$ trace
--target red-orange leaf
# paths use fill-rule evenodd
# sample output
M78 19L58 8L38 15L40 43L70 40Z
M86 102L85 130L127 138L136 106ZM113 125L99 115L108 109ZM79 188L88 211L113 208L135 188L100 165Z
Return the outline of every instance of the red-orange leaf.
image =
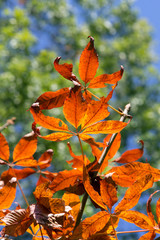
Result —
M34 103L34 105L33 103L30 109L30 111L32 114L35 122L43 127L54 131L68 131L68 126L60 119L48 116L45 116L42 112L39 107L39 104L38 103Z
M119 132L125 127L126 127L127 123L122 122L113 120L107 120L109 121L104 121L96 123L91 126L90 126L85 129L84 129L83 133L92 134L97 134L101 133L106 134L118 133Z
M108 105L105 99L106 98L101 98L101 100L99 101L92 100L88 105L86 113L82 121L81 127L82 129L87 127L93 124L94 123L104 119L109 116L110 112L109 114L108 108L107 110Z
M117 206L115 209L116 212L118 212L130 209L134 207L138 202L142 192L152 187L153 183L153 178L151 174L147 174L149 175L146 175L137 180L136 182L132 184L130 188L128 188L123 199L121 201Z
M8 162L9 158L9 147L7 142L5 138L1 132L0 134L0 158L2 158L4 160Z
M103 88L107 86L104 84L115 84L122 78L124 70L123 66L120 67L122 68L118 71L112 74L103 74L96 77L91 80L89 86L87 87L92 88Z
M26 135L22 138L21 139L16 146L13 153L13 162L14 162L25 159L29 158L33 157L32 156L35 152L37 148L37 138L36 134L33 133L35 132L32 132Z
M136 161L142 157L143 155L143 149L144 143L141 139L139 142L141 142L142 146L140 149L135 149L129 150L125 152L121 155L122 156L114 160L114 162L123 163L127 163Z
M77 228L75 230L72 236L71 235L71 240L80 239L86 240L97 232L98 232L103 229L108 222L110 218L110 217L109 213L105 212L106 211L102 211L97 213L91 217L87 218L81 222Z
M116 167L114 167L109 171L105 174L112 173L113 173L112 178L116 183L116 184L121 186L124 187L128 187L132 185L135 181L148 174L152 174L154 181L155 182L160 180L160 170L152 167L148 163L132 162L134 163L129 163L122 166Z
M30 158L28 158L20 160L15 163L15 165L23 167L30 167L37 168L37 161L32 157Z
M82 133L80 133L79 136L82 140L90 144L91 145L93 145L99 147L100 144L96 142L95 142L94 138L86 134Z
M78 170L72 169L74 170L67 171L69 170L65 170L63 171L58 173L58 174L54 179L50 185L49 187L52 191L53 193L59 191L59 190L63 190L69 188L71 186L75 186L73 185L79 184L79 181L82 180L82 172Z
M157 221L160 226L160 198L159 198L156 205L156 211Z
M118 201L117 194L116 184L114 182L111 177L107 177L109 178L106 178L101 181L100 182L100 188L101 196L103 201L111 211L113 205Z
M98 58L96 51L94 47L94 38L92 37L90 37L90 41L85 48L82 53L80 57L79 69L79 73L82 80L83 82L84 80L85 84L89 82L92 78L93 79L96 73L97 69L99 65Z
M123 211L119 213L118 214L117 216L124 220L128 222L133 223L137 226L143 229L149 229L153 230L153 226L154 226L149 218L150 217L148 217L142 213L138 212L139 211L128 210L127 211Z
M69 93L70 89L68 88L63 88L54 92L52 91L46 92L39 96L37 100L35 101L39 103L39 106L40 110L45 109L50 109L60 107L64 104L65 99Z
M47 151L42 154L38 161L38 166L41 168L39 169L43 169L49 167L52 160L53 152L53 150L52 149L48 149Z
M155 221L153 213L152 214L151 203L153 195L157 193L158 192L160 191L156 191L152 194L151 194L147 202L146 207L147 213L150 219L154 225L156 225L156 221Z
M76 87L72 88L69 95L66 99L64 103L63 112L66 119L69 122L76 128L80 125L85 113L87 108L87 104L85 100L82 96L81 89L81 87L74 86Z
M72 72L73 65L71 64L66 63L62 64L59 64L59 60L60 62L61 57L57 57L54 62L54 66L56 70L57 71L65 78L69 80L74 82L74 84L80 86L80 84L78 80L74 74Z

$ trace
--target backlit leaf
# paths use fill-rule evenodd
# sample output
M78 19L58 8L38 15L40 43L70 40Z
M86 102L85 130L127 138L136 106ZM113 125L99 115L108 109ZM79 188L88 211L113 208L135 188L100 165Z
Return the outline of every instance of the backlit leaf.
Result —
M140 237L138 240L154 240L156 235L155 232L151 231L152 232L149 232Z
M116 186L114 182L111 177L107 177L109 178L105 178L101 181L100 182L100 191L102 199L104 203L104 205L105 203L110 210L111 210L113 205L118 201L117 195L117 191Z
M39 137L50 141L57 141L57 142L71 138L73 135L73 134L65 132L54 132L56 133L52 133L48 135L42 136L43 135L38 135Z
M127 123L122 122L113 120L107 120L109 121L104 121L96 123L91 126L90 126L85 129L84 129L83 133L92 134L97 134L101 133L106 134L118 133L119 132L125 127L126 127Z
M39 103L39 106L40 110L45 109L50 109L60 107L64 104L64 102L70 91L70 89L68 88L63 88L54 92L52 91L46 92L39 96L37 100L35 101Z
M8 162L9 160L9 153L10 155L9 151L9 147L7 142L5 138L1 132L0 135L0 158L1 158L6 161Z
M39 169L43 169L49 167L52 160L53 154L53 150L51 149L49 149L45 152L44 152L38 160L38 166L41 168Z
M154 194L157 194L155 193L159 191L155 191L153 194L152 193L148 199L146 206L147 213L150 219L155 226L156 224L156 220L155 222L154 216L152 212L151 205L152 198Z
M63 190L69 188L71 186L75 186L73 185L79 184L79 181L82 180L82 172L78 170L72 169L74 170L65 170L61 172L59 172L57 176L56 176L52 182L49 187L52 191L54 193L60 190Z
M128 222L133 223L137 226L143 229L149 229L153 230L154 225L152 223L150 219L144 214L137 211L130 210L119 212L117 216L124 220Z
M89 82L92 78L93 79L96 73L97 69L99 65L98 58L96 51L94 47L94 38L92 37L90 37L90 41L85 48L82 53L80 57L79 68L79 73L82 80L83 82L84 80L85 84Z
M30 168L26 168L24 169L14 169L15 174L17 179L20 180L25 178L31 175L32 173L33 175L36 171Z
M118 71L112 74L103 74L96 77L91 80L89 86L87 87L92 88L103 88L107 86L104 84L115 84L122 78L124 69L122 65L121 67L122 68Z
M154 182L159 181L160 177L160 170L152 167L148 163L132 162L134 163L129 163L122 166L116 167L114 167L109 171L105 174L112 173L113 173L112 178L116 183L116 184L121 186L124 187L128 187L132 185L135 181L146 175L151 174L152 174L153 178L154 178Z
M23 159L31 158L32 156L35 152L37 148L37 138L36 134L33 133L35 132L32 132L26 135L22 138L21 139L18 143L14 149L13 154L13 162L16 162Z
M24 159L21 160L18 160L15 164L15 165L25 167L30 167L37 168L37 161L32 157Z
M77 228L75 230L71 238L71 240L80 239L86 240L97 232L104 228L104 227L107 223L109 221L110 217L109 213L105 212L106 211L102 211L97 213L91 217L87 218L81 222Z
M119 203L115 209L116 212L120 212L121 211L130 209L134 207L138 202L142 192L152 187L153 183L153 178L151 174L149 174L142 177L132 184L130 188L128 188L123 198L120 203Z
M127 163L136 161L143 156L143 149L144 143L141 139L140 141L142 145L142 148L139 149L135 149L129 150L125 152L121 155L122 156L114 160L114 162L123 163Z
M34 103L34 105L33 103L30 109L31 114L32 113L34 120L36 123L37 124L38 124L45 128L56 131L68 131L68 128L66 124L60 119L48 116L45 116L41 111L39 107L39 104L38 103Z
M160 226L160 198L159 198L156 205L156 211L157 221Z
M108 106L107 101L106 103L105 98L101 98L101 100L99 101L92 100L88 105L86 113L82 121L81 127L82 129L87 127L93 124L94 123L104 119L109 116L110 113L109 112L107 108Z
M87 108L87 104L85 100L82 96L81 89L80 87L74 86L76 87L72 88L69 95L66 99L64 103L63 112L66 119L69 122L76 128L80 125L85 113Z

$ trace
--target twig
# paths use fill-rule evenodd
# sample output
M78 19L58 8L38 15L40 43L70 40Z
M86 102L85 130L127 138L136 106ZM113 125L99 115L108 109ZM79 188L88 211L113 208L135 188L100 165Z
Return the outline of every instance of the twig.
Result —
M107 147L104 150L98 162L99 162L99 170L109 150L113 143L115 138L117 135L117 133L116 133L112 135L109 142ZM81 206L76 222L74 230L75 230L75 229L79 224L81 220L83 213L86 203L86 202L88 198L88 193L86 192L83 197ZM130 104L127 104L125 107L124 111L121 113L123 114L120 119L121 122L124 122L126 118L130 117L132 116L128 115L129 112L131 107ZM97 170L94 174L94 176L95 178L98 172Z
M8 127L9 125L13 125L15 120L17 119L15 117L11 117L13 118L7 120L5 124L0 127L0 132L4 129Z

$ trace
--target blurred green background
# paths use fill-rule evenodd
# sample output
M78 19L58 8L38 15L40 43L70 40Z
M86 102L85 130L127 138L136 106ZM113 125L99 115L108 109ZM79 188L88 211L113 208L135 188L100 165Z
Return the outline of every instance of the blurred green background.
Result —
M116 108L120 107L123 109L126 104L130 101L132 108L131 113L133 119L127 129L122 132L122 142L120 153L127 149L138 147L137 141L141 139L144 141L145 149L144 160L147 158L151 165L159 168L160 164L159 157L160 138L159 123L160 110L159 101L160 79L159 72L153 67L157 57L153 50L152 28L145 19L140 19L132 0L38 0L40 1L32 0L0 0L0 107L1 111L0 118L0 125L4 124L6 120L14 116L16 120L15 124L2 131L9 143L11 152L22 136L31 131L31 126L33 119L29 111L27 111L31 105L40 95L46 91L54 91L64 87L69 87L73 84L59 75L53 68L53 61L58 56L62 56L61 62L68 62L73 63L74 67L73 71L79 79L78 70L78 63L80 54L88 42L87 36L92 35L95 40L95 45L99 58L100 65L97 75L104 73L112 73L120 69L120 65L124 66L125 72L123 78L119 83L110 104ZM65 161L71 159L65 142L58 143L50 142L39 139L38 149L35 157L38 158L46 149L51 148L54 150L53 164L52 171L58 171L68 167ZM97 95L105 97L108 92L107 86L104 90L96 90ZM61 109L56 109L51 112L56 118L61 116ZM25 188L32 183L33 179L28 177L28 182L23 184ZM111 119L119 119L118 115L111 111ZM75 153L80 154L79 146L72 146ZM87 151L87 145L83 146ZM27 192L28 197L31 194Z

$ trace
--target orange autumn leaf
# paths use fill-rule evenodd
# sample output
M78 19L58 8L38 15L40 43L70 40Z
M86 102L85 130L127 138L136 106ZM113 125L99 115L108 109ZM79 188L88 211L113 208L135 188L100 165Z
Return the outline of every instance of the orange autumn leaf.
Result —
M91 80L88 87L91 88L103 88L107 86L104 84L115 84L122 78L124 70L123 66L120 67L122 68L118 71L112 74L103 74L96 77Z
M32 113L34 120L36 123L37 124L38 124L45 128L56 131L68 131L68 126L60 119L48 116L45 116L42 112L39 107L39 104L38 103L34 103L34 105L33 103L30 109L31 114Z
M82 172L78 170L74 169L72 170L65 170L61 172L60 171L54 179L49 186L49 187L52 191L54 193L60 190L64 190L69 188L75 185L80 183L78 182L82 180Z
M7 142L5 138L1 132L0 134L0 158L1 158L6 161L8 162L9 160L9 147Z
M121 211L121 212L117 214L117 218L118 217L128 222L133 223L137 226L143 229L147 229L152 230L154 229L154 226L149 218L149 217L144 214L137 211L131 210L127 210L125 211Z
M13 171L12 170L12 174L11 171L7 171L9 175L9 177L6 176L7 179L8 177L8 182L7 180L5 184L0 190L0 210L6 209L10 207L13 202L15 198L16 192L16 182L17 180L15 175Z
M63 88L54 92L52 91L46 92L39 96L37 100L36 99L36 103L39 103L39 106L40 110L46 109L50 109L60 107L63 105L65 100L69 93L70 89L68 88Z
M154 231L150 231L152 232L149 232L140 237L138 240L154 240L156 236L155 232ZM158 240L158 239L157 238L157 240Z
M156 205L156 215L158 224L160 225L160 198L159 198Z
M156 224L156 220L155 222L154 216L152 212L151 205L152 197L158 192L160 191L158 190L156 191L152 194L150 196L147 201L146 207L147 213L150 219L155 226Z
M114 160L114 162L123 163L127 163L136 161L142 157L143 155L143 151L144 143L141 139L139 142L141 142L142 146L140 149L135 149L129 150L125 152L121 155L122 156Z
M68 206L72 207L71 208L70 214L73 216L75 223L79 212L81 203L80 202L79 196L75 194L66 192L63 196L62 199L63 200L65 201L65 205Z
M87 104L85 100L82 96L81 89L81 87L74 86L76 87L72 88L69 95L66 99L64 103L63 110L64 115L67 121L70 123L77 129L81 123L87 108Z
M62 57L57 57L54 62L54 66L57 72L58 72L65 78L71 81L76 85L80 86L80 84L77 78L76 77L72 72L73 66L73 64L63 63L65 64L59 64L59 62L61 58Z
M81 125L82 129L83 129L93 124L94 123L104 119L109 116L110 112L109 114L108 108L107 110L108 105L105 99L106 98L101 98L100 101L96 101L94 100L90 101L90 103L88 105L86 113L83 119L82 118L82 123Z
M113 205L118 201L117 194L116 184L114 182L111 177L107 177L109 178L105 178L101 181L100 182L100 191L103 203L111 210Z
M52 160L53 154L53 150L52 149L48 149L48 150L44 152L38 160L38 161L37 165L41 168L39 169L43 169L49 167Z
M94 78L95 75L99 65L98 58L98 56L94 47L94 38L92 37L90 37L90 41L82 52L81 57L80 55L79 70L79 74L82 81L86 83L85 84L89 82L90 80Z
M91 217L87 218L81 222L75 230L73 234L70 239L70 240L81 239L86 240L93 235L103 229L108 222L110 218L110 214L105 211L102 211L97 213Z
M142 177L132 184L130 188L128 188L123 198L120 203L116 206L115 211L116 212L118 212L130 209L134 207L138 202L142 192L152 187L153 183L153 178L151 174L149 174Z
M52 133L50 134L45 136L39 135L37 135L41 138L45 139L46 140L53 141L57 141L57 142L65 140L70 138L74 135L69 133L63 132L54 132L56 133Z
M36 171L34 169L28 168L24 168L26 169L14 169L15 174L17 179L20 180L25 178L31 175L32 173L33 175Z
M25 159L29 159L33 157L32 156L35 152L37 148L37 137L35 133L33 132L30 133L26 135L22 138L21 139L18 143L14 149L13 154L13 162L17 162L17 161Z
M121 186L124 187L128 187L132 185L135 181L146 175L150 174L153 176L154 180L154 182L156 182L160 180L160 170L152 167L149 165L151 164L138 162L132 162L134 163L129 163L122 166L116 167L114 167L105 174L112 173L113 173L112 178L116 183L116 184Z
M109 121L104 121L93 124L90 126L84 129L83 133L92 134L97 134L101 133L106 134L118 133L119 132L125 127L126 127L127 123L122 122L114 120L107 120Z

